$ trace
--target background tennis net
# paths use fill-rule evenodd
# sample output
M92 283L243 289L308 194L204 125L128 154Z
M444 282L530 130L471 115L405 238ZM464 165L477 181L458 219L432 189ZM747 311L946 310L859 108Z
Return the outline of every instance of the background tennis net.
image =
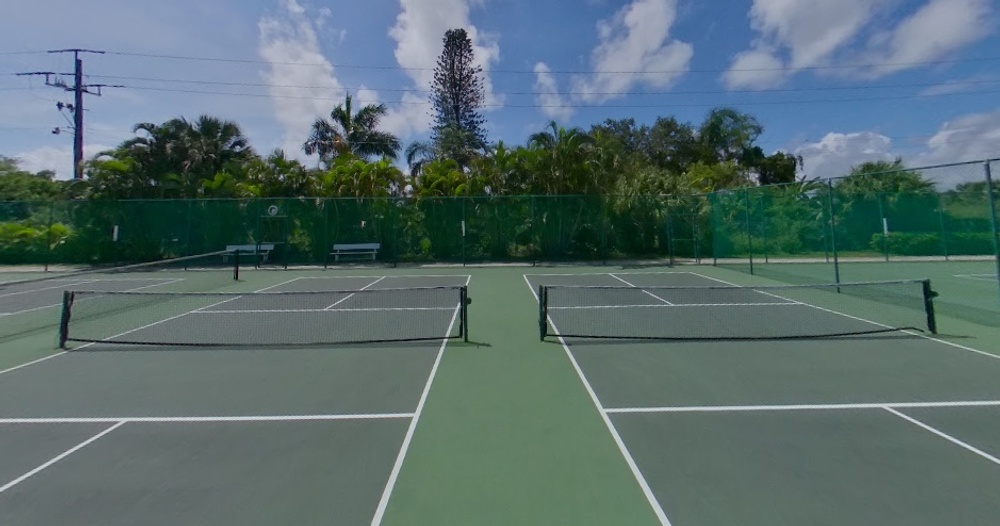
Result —
M736 340L814 338L870 334L909 330L937 332L930 281L924 280L797 286L742 287L730 286L691 287L595 286L539 286L540 307L539 324L542 339L550 334L568 337L620 339L693 340Z
M330 344L432 340L467 337L467 288L462 286L398 289L379 289L301 292L215 293L189 293L70 291L65 292L60 330L60 343L83 342L110 344L187 346L300 346Z

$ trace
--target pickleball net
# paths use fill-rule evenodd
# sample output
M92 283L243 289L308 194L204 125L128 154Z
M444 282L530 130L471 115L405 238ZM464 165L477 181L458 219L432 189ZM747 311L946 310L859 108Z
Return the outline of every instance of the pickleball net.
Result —
M431 287L322 291L232 293L210 292L125 292L82 290L65 292L60 330L60 343L64 348L70 343L207 347L288 347L336 344L394 342L468 338L468 292L465 286Z
M721 286L684 287L613 286L539 286L539 331L543 340L549 335L577 338L659 340L754 340L822 338L865 335L905 331L916 331L933 334L937 331L933 300L935 295L928 280L904 280L879 282L755 287Z

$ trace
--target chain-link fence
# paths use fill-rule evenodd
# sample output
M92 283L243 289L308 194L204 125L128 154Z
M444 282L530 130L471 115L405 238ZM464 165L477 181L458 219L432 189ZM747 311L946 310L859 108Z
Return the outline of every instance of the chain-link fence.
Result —
M908 278L931 278L942 293L937 302L946 314L980 323L1000 324L1000 253L998 242L995 203L1000 195L992 181L992 169L997 162L974 162L903 170L779 186L744 188L712 195L713 256L717 265L788 283L839 283Z
M448 198L333 198L80 201L33 203L0 201L0 264L125 264L216 252L231 244L274 243L270 265L328 265L334 243L380 243L378 258L382 263L516 261L598 261L644 259L669 262L707 262L789 283L827 283L909 277L953 281L976 300L944 299L973 312L964 317L996 321L1000 295L995 201L997 196L989 162L976 162L773 186L734 189L706 195L672 196L531 196Z

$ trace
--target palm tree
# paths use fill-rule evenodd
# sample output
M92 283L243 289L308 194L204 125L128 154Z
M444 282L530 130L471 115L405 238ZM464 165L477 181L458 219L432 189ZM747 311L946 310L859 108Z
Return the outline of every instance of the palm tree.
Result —
M594 138L579 128L566 129L551 121L547 131L536 133L529 137L529 149L541 152L540 162L543 173L537 174L546 178L540 182L548 194L587 193L594 185L590 179L591 169L589 165L591 160L591 151L594 145Z
M240 163L254 156L248 141L237 124L206 115L202 115L192 123L184 118L176 118L159 125L148 123L139 123L132 129L138 136L125 142L115 151L115 158L130 158L145 178L177 197L195 197L202 194L204 187L203 182L212 180L231 163Z
M348 93L344 103L331 111L329 120L322 118L317 119L312 126L312 133L303 145L304 152L308 155L318 154L322 162L328 163L333 159L345 153L349 153L361 159L366 160L374 156L396 159L400 144L399 140L392 134L378 130L379 121L387 114L387 107L383 104L367 104L355 113L352 112L352 96Z

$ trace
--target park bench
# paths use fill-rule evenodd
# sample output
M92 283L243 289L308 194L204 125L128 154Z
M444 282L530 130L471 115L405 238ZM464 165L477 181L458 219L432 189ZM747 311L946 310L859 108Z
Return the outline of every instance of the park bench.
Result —
M378 251L380 248L380 243L354 243L352 244L334 244L331 254L334 258L335 262L340 261L340 257L370 256L371 260L375 262Z
M250 255L256 254L258 258L258 263L262 264L267 262L270 252L274 250L275 245L271 243L262 243L258 244L245 244L227 245L222 255L225 262L230 257L234 256L237 251L239 251L241 258Z

